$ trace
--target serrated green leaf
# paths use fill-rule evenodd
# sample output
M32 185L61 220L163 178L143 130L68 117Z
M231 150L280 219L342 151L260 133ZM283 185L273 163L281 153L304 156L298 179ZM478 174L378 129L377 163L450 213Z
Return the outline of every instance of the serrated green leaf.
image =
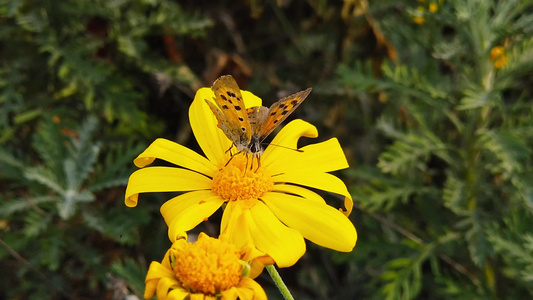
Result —
M60 195L62 195L66 192L62 185L58 180L55 173L54 173L49 169L42 166L36 166L38 167L27 168L24 174L27 179L35 181L40 183L49 188Z

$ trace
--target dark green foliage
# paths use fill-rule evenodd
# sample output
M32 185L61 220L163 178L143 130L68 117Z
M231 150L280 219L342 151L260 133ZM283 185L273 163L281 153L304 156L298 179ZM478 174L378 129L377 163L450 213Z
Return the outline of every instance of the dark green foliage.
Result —
M533 213L531 186L533 133L532 89L524 84L532 72L530 24L531 15L523 11L531 11L533 3L524 1L451 1L446 3L419 28L412 28L395 38L397 32L389 31L390 38L399 42L398 47L424 48L424 53L401 51L402 63L387 63L382 66L380 79L370 75L366 68L341 66L337 74L344 85L354 90L383 93L388 102L375 127L391 142L376 158L378 171L359 170L346 173L358 181L351 190L363 209L377 213L386 211L388 216L375 219L395 231L394 238L386 242L414 241L418 246L403 254L397 250L390 251L391 260L382 267L383 293L387 299L404 299L436 297L486 298L528 298L532 296L531 281L522 279L531 277L530 240L531 226L517 228L517 223L509 224L509 218L519 223L529 224ZM501 69L496 69L491 58L491 48L505 44L509 62ZM415 39L415 34L424 35L431 29L432 38L424 41ZM509 235L515 230L521 232L511 239ZM445 73L436 71L444 67L451 69ZM358 243L366 243L363 236Z
M478 0L370 1L322 1L226 1L218 2L176 1L32 1L0 0L0 274L0 299L120 299L129 293L142 297L149 261L161 259L169 245L165 226L158 210L167 195L141 195L138 208L125 208L124 191L129 176L136 168L131 161L152 141L161 136L198 149L189 129L187 110L195 91L223 74L233 74L243 89L253 91L269 106L278 96L313 86L309 99L293 114L319 126L320 141L338 136L352 167L340 174L352 193L356 206L351 217L360 235L353 253L334 253L309 244L307 255L294 267L280 272L297 299L527 299L533 297L533 88L533 2L529 0L492 1ZM259 279L271 299L281 299L264 274ZM493 49L501 45L506 62L490 55ZM425 18L420 25L415 22L417 16Z

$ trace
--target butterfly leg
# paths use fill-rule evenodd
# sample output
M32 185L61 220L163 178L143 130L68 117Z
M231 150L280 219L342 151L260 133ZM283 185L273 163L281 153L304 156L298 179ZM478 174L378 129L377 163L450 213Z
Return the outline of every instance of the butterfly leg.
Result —
M246 152L242 152L244 153L245 156L246 154L246 164L244 170L243 177L245 177L248 167L248 159L249 157L247 153ZM253 158L252 160L252 165L253 163Z
M240 151L236 153L235 154L230 156L230 158L226 163L224 166L225 167L229 164L235 155L237 155L243 151Z
M234 147L234 143L232 143L229 149L224 152L225 154L229 152L230 152L230 150Z
M260 157L258 153L252 153L252 155L250 165L250 170L251 170L255 169L253 168L254 158L257 158L258 165L254 172L257 172L260 167ZM248 163L247 163L246 167L248 170ZM247 158L247 162L248 162L248 156Z

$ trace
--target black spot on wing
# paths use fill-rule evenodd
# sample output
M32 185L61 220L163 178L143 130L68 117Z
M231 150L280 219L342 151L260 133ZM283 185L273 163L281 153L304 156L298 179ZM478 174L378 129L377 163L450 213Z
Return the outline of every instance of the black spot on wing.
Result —
M227 95L232 98L236 98L236 94L230 91L227 91Z
M285 115L290 111L285 110L281 112L281 115Z
M234 108L238 111L242 110L241 109L241 107L237 105L235 105Z
M278 120L274 120L273 123L276 124L280 121Z
M294 100L290 103L294 106L298 104L298 100Z
M246 128L245 127L241 127L241 130L244 132L246 132Z
M230 108L226 105L223 105L221 108L225 110L229 109Z
M241 117L238 118L240 122L243 122L245 120Z
M276 112L272 112L271 114L270 112L270 116L272 116L276 115Z
M227 98L222 94L220 95L223 100L226 101L227 101Z

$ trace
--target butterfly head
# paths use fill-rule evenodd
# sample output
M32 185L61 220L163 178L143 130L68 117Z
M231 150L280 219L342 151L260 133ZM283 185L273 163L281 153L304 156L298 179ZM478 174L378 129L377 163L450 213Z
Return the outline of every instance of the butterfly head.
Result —
M259 135L255 134L253 134L250 142L247 148L247 152L260 155L263 151L262 142Z

